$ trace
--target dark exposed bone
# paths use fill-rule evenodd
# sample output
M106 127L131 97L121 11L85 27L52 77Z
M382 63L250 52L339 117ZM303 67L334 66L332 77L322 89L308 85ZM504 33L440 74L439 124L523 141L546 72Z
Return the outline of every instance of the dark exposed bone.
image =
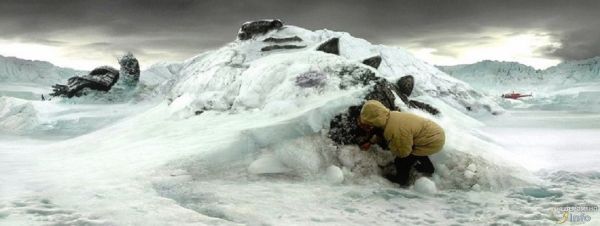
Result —
M375 57L368 58L362 61L363 64L370 66L376 69L379 67L382 61L382 60L381 56L373 56Z
M266 46L262 48L261 47L261 51L266 52L264 51L269 51L283 49L298 49L305 48L306 46L288 45L269 45L271 46Z
M327 53L338 55L340 54L339 51L339 38L333 38L323 43L315 50L320 51Z
M408 75L401 78L397 81L397 87L398 87L397 91L399 95L402 94L408 97L410 96L414 87L414 78L412 75Z
M270 37L262 41L265 42L279 43L290 42L299 42L303 41L300 37L296 36L292 36L294 37L278 38Z

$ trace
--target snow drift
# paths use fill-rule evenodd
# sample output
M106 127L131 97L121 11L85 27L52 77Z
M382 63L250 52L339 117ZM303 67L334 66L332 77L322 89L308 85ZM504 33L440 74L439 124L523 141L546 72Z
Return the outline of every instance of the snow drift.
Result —
M11 132L16 134L20 134L28 131L34 128L40 124L38 118L37 112L31 103L26 101L15 98L5 97L0 97L0 127L1 131Z

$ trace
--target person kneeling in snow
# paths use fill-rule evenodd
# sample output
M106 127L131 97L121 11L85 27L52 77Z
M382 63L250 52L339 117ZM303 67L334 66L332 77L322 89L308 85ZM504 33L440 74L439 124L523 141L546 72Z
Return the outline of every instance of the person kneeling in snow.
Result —
M431 175L434 171L434 167L428 156L440 151L444 145L445 141L445 134L443 129L431 120L407 112L391 111L378 101L374 100L369 100L362 107L359 119L359 125L362 129L371 132L375 127L383 130L383 137L387 142L389 148L397 157L394 162L396 169L396 175L388 177L388 179L403 186L407 185L411 168L414 166L416 170L427 175ZM360 146L363 149L369 149L372 143L376 143L381 138L376 136L368 142Z

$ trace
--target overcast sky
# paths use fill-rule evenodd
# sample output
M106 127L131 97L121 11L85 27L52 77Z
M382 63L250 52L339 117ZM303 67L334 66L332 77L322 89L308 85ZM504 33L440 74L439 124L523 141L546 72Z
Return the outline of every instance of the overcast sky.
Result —
M264 0L214 0L196 1L190 0L148 1L90 0L86 1L52 0L35 1L23 0L3 0L0 9L0 55L46 60L58 65L86 69L105 64L116 65L116 56L125 51L131 51L138 56L143 67L159 61L180 61L207 50L216 48L234 40L240 25L245 21L266 18L281 18L285 23L312 29L327 29L345 31L374 43L398 46L408 49L420 58L434 64L443 65L470 63L486 59L522 62L538 68L544 68L566 60L582 59L600 55L600 1L539 1L535 0L521 1L500 0L496 1L432 1L428 0L402 1L369 0L331 1L298 0L290 1Z

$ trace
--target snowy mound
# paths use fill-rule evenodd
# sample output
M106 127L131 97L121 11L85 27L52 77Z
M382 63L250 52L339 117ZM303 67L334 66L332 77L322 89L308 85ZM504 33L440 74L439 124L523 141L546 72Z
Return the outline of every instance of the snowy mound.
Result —
M4 133L15 134L22 134L30 131L35 128L40 124L38 117L37 112L34 107L30 102L15 98L5 97L0 97L0 132Z
M352 74L354 70L372 70L378 76L393 82L406 75L413 75L415 79L415 90L413 96L425 98L433 97L459 109L499 111L499 107L490 100L475 91L466 84L445 74L433 66L421 61L402 49L371 44L363 39L355 38L346 33L326 30L311 31L293 26L284 26L283 29L273 31L264 36L259 36L247 41L236 41L218 50L202 54L184 62L179 73L179 79L175 82L171 96L175 107L188 109L188 113L205 109L227 110L260 109L284 101L290 108L297 107L304 96L322 92L335 92L345 81L339 80L346 74ZM323 86L304 89L294 84L298 76L309 71L315 71L326 75L326 81ZM339 56L316 51L317 46L332 38L339 38ZM363 60L375 56L381 56L383 60L377 71L360 63ZM289 40L295 36L293 44L281 45L270 43L269 40ZM266 48L275 46L292 46L285 50L275 48Z
M202 54L184 62L171 86L168 109L175 118L184 119L197 115L203 120L211 120L212 115L203 112L228 112L232 118L259 118L264 125L243 130L242 138L238 139L244 149L233 148L219 151L218 160L205 157L178 162L176 168L182 167L198 178L212 178L220 176L251 177L257 174L281 174L309 179L325 179L335 182L366 183L374 176L381 174L380 166L389 164L393 157L391 153L376 148L370 153L360 152L356 146L337 147L326 135L330 120L350 106L359 104L372 84L361 80L365 74L373 74L393 82L401 77L409 74L415 76L415 97L441 109L443 118L436 118L418 110L410 110L440 123L448 130L448 143L444 152L436 157L439 161L436 165L440 170L434 179L440 188L482 189L496 189L523 182L509 164L494 159L495 155L484 152L497 148L471 132L471 127L479 125L475 120L466 115L467 109L496 112L501 109L494 102L475 91L464 83L449 76L432 66L417 59L402 49L374 45L345 33L325 30L311 31L290 25L283 28L246 41L236 41L220 49ZM315 51L321 43L335 37L339 38L339 55ZM288 37L294 37L294 45L300 47L272 51L267 40L292 39ZM362 60L379 55L384 59L378 69L362 64ZM227 165L227 175L221 175L222 165ZM396 102L403 110L407 109L400 100ZM232 169L232 161L238 166Z
M57 67L48 62L42 61L37 61L25 60L12 57L8 57L0 56L0 82L27 83L34 83L48 85L52 85L63 81L72 76L84 74L85 72L67 68Z
M114 101L109 104L98 104L98 100L83 99L78 102L56 101L33 101L11 97L6 97L2 96L0 99L0 135L17 135L27 137L38 138L75 137L93 131L111 124L121 119L143 111L154 105L152 103L144 102L133 104L133 101L128 103L114 103ZM93 104L84 104L85 101L93 102ZM141 95L151 95L149 94L138 94ZM144 93L141 90L137 92Z

